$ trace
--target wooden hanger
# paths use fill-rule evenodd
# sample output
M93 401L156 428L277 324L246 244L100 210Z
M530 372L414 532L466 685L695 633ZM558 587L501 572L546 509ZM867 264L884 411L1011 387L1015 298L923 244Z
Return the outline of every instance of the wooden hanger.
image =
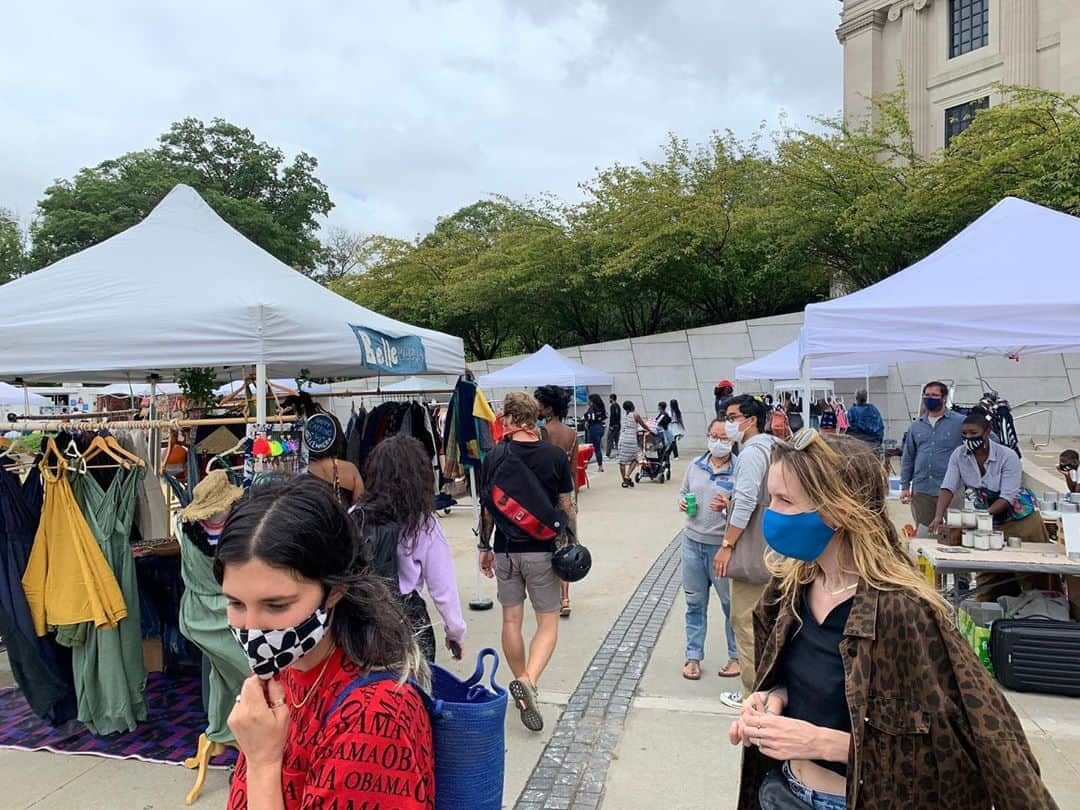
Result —
M131 461L115 451L101 435L95 435L92 440L90 445L82 457L85 464L99 455L104 454L109 458L116 462L118 466L128 469L132 466ZM96 469L112 465L94 465Z
M127 459L137 466L145 466L145 460L136 454L129 451L120 444L116 437L111 434L106 434L103 438L108 446L116 453Z

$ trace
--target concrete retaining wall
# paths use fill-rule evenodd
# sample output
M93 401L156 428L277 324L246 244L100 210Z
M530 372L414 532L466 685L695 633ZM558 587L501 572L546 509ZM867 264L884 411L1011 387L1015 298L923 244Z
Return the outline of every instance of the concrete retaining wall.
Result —
M678 399L688 432L684 445L692 449L703 448L706 423L713 415L713 388L722 377L734 380L735 366L767 354L796 339L803 320L802 312L560 350L564 355L615 376L613 391L622 399L629 399L650 416L660 400ZM919 407L922 385L933 378L956 385L956 402L973 403L983 391L980 376L1012 402L1015 415L1049 409L1052 413L1054 436L1080 436L1080 354L1028 356L1017 362L999 358L895 364L890 367L888 378L870 379L870 400L878 406L887 422L887 438L900 439ZM1021 436L1046 437L1051 414L1042 413L1016 421ZM836 392L849 404L865 380L836 381ZM478 375L510 365L520 356L469 364ZM772 392L770 380L737 382L736 392ZM488 393L498 400L504 392L496 391Z

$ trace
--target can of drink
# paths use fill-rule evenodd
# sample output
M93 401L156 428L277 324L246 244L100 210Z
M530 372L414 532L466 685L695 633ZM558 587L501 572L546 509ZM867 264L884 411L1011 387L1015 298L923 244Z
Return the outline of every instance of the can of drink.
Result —
M698 509L696 497L693 493L689 493L684 496L684 500L686 505L686 514L691 517L696 516Z

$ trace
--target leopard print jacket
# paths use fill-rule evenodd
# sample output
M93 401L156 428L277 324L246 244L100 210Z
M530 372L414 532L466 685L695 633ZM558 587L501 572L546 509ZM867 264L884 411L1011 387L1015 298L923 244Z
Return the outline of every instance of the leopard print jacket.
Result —
M1039 769L1016 714L951 621L909 591L881 591L859 584L840 645L852 732L848 762L847 807L883 809L960 808L967 810L1041 810L1058 807L1040 778ZM798 620L788 602L781 603L777 579L769 584L754 614L758 690L778 686L780 655ZM780 764L753 747L744 749L738 810L757 810L759 789L766 775Z

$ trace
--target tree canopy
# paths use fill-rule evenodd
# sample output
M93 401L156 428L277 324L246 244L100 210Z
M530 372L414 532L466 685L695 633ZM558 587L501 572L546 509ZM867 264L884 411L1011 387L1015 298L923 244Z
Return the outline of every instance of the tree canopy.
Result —
M153 149L129 153L78 172L73 179L59 180L45 190L32 231L31 268L37 269L93 245L141 221L175 184L183 182L195 188L215 211L240 232L284 262L307 273L318 265L322 249L318 238L319 218L333 208L326 187L314 174L318 161L302 151L287 163L282 150L257 140L251 131L216 118L208 125L192 117L173 124Z
M470 357L481 359L553 346L593 343L797 310L836 291L867 286L923 258L1008 194L1080 216L1080 97L1036 89L998 87L999 102L975 115L969 127L929 160L915 152L902 93L874 99L870 119L850 126L839 118L820 118L811 129L786 128L741 139L721 131L696 144L672 135L652 160L603 168L580 184L581 199L489 197L439 219L429 233L408 240L337 227L326 228L319 243L318 218L333 207L325 186L315 176L316 160L303 152L287 163L281 150L258 141L250 131L216 119L209 126L190 118L173 125L153 148L101 163L47 188L28 239L15 218L0 211L0 283L86 247L140 221L176 182L190 183L232 225L280 259L363 305L404 321L461 336Z
M463 336L470 356L481 358L537 349L543 342L572 346L797 310L833 291L865 287L925 257L1007 194L1080 215L1080 98L1034 89L1000 87L1001 102L977 114L969 128L929 160L915 152L902 93L873 100L874 115L852 126L837 118L818 119L812 129L787 128L767 139L761 132L746 140L721 132L696 145L672 135L656 160L604 168L582 184L583 200L572 204L550 199L521 203L499 198L477 202L439 221L431 233L412 241L386 240L359 272L339 278L334 288L362 303L411 322Z

